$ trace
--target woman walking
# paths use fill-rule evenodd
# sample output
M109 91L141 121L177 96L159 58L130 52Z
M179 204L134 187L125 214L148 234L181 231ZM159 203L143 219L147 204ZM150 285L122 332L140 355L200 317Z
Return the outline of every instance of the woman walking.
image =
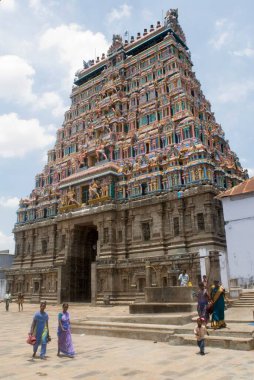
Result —
M46 356L46 350L47 344L50 339L49 334L48 319L49 319L48 315L45 311L46 305L46 301L44 301L40 303L40 311L36 312L33 318L33 320L30 331L30 335L35 336L36 338L36 342L33 347L33 353L32 357L34 358L38 349L39 345L41 345L41 349L40 356L41 359L46 359L45 354Z
M60 356L60 352L67 356L73 358L75 354L72 341L70 325L70 316L68 312L68 307L70 306L66 303L65 302L62 306L62 313L59 313L58 318L58 333L57 331L58 339L58 351L57 355Z
M213 329L217 329L221 328L226 327L226 324L224 319L225 299L225 289L221 286L219 285L219 281L214 281L214 285L211 288L211 298L213 303L213 307L212 318L211 326Z
M197 294L198 303L197 308L198 314L200 319L202 319L205 323L206 326L209 320L209 314L207 306L208 306L209 296L207 290L204 285L202 281L199 285L199 290Z

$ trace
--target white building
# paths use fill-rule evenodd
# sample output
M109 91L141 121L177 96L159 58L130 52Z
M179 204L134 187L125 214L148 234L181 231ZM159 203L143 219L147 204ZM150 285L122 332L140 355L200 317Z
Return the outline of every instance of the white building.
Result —
M223 205L228 257L228 262L230 285L231 287L238 286L245 287L254 285L254 177L251 178L219 195Z
M6 269L11 267L13 261L14 255L10 254L9 251L10 250L3 250L1 251L0 252L0 299L3 299L4 295L6 291L6 287L5 270Z

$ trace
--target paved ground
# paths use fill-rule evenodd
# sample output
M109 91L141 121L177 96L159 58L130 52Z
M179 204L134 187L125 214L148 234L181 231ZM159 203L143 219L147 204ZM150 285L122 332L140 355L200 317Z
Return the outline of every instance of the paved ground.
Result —
M42 378L58 380L73 379L96 380L119 380L123 379L140 380L163 380L188 379L225 380L254 379L254 351L241 351L206 348L207 355L201 358L196 347L190 347L170 346L165 343L156 343L149 341L145 341L85 335L73 335L73 339L77 356L73 359L56 356L57 341L56 336L57 314L61 308L56 306L48 306L47 311L50 317L50 333L53 339L49 345L47 353L48 357L46 361L31 358L32 352L32 347L25 343L30 326L33 314L38 308L34 305L24 304L24 312L17 312L17 304L11 304L9 313L5 312L3 302L0 306L1 329L0 342L0 379L37 379ZM125 315L128 311L128 307L101 307L93 308L88 305L79 306L71 305L70 312L73 319L83 318L87 315ZM233 320L241 319L247 321L252 320L252 311L248 309L237 310L231 309L227 313L228 319Z

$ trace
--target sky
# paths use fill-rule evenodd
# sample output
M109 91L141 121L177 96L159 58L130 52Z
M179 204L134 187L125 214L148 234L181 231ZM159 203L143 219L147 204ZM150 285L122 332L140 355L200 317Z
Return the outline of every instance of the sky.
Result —
M178 8L180 23L185 33L191 54L196 76L206 97L211 103L217 122L221 124L232 149L238 156L243 167L248 169L250 177L254 175L254 157L253 153L254 141L254 25L253 21L254 7L253 0L150 0L131 0L127 1L103 0L92 1L84 0L0 0L0 250L7 249L14 252L14 244L12 230L16 221L16 212L20 198L28 196L34 187L36 174L41 172L46 162L47 150L54 146L56 131L63 123L64 113L70 106L70 95L76 70L82 69L83 60L87 61L107 52L114 33L123 35L127 31L129 36L137 34L163 18L169 8Z

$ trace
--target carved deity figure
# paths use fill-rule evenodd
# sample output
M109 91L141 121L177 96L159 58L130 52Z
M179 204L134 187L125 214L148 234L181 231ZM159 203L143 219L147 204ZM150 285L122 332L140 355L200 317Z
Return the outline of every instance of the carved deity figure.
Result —
M67 193L61 197L61 204L64 208L64 206L75 205L79 205L78 201L74 198L76 197L75 191L70 188L69 189Z
M98 163L100 160L100 156L104 157L102 158L106 160L108 159L108 158L105 152L104 144L100 144L96 150L96 155Z
M99 198L100 196L100 195L99 191L100 187L94 179L93 182L90 184L89 189L89 198L92 199Z
M165 18L165 25L171 28L174 32L178 34L178 36L183 40L181 41L186 42L186 38L181 27L178 22L178 9L169 9L171 10L167 11Z
M81 167L85 165L85 163L87 156L87 151L83 149L82 149L80 153L77 157L78 166Z

